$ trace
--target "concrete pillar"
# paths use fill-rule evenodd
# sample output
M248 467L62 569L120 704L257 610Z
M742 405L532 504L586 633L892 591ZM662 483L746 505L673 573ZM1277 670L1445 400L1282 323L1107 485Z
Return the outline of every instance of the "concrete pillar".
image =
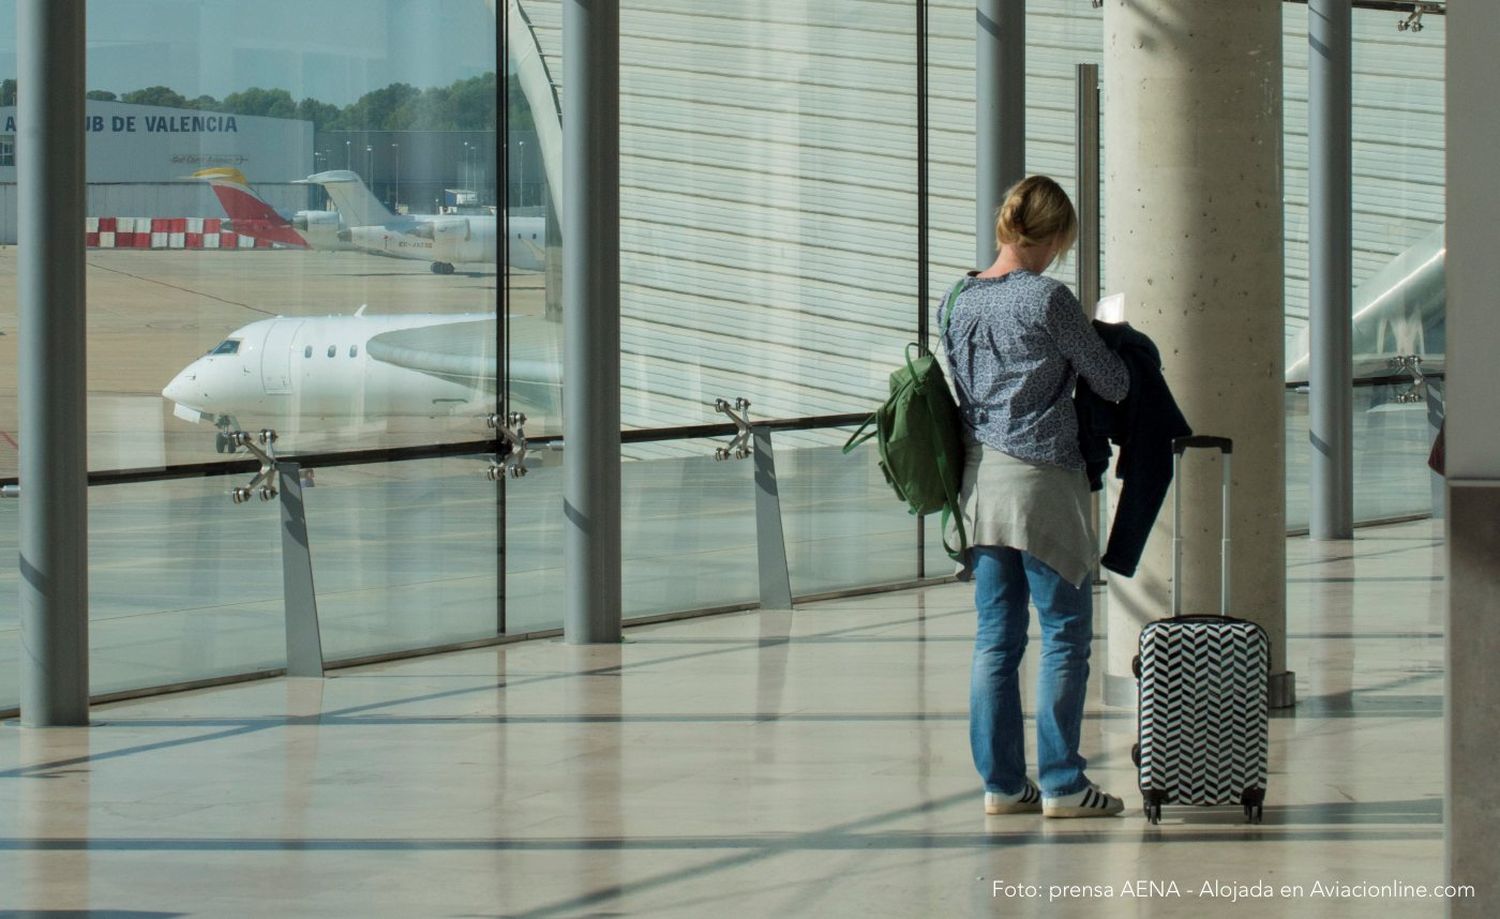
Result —
M1282 16L1280 0L1211 4L1193 0L1134 0L1104 5L1106 272L1113 290L1124 291L1126 319L1158 343L1169 385L1196 433L1231 437L1235 443L1231 613L1265 626L1272 642L1273 704L1288 704L1291 687L1285 659L1285 547L1283 399ZM1113 704L1135 705L1135 686L1130 667L1142 625L1169 612L1171 505L1164 505L1136 576L1109 578L1106 698ZM1219 611L1220 466L1207 451L1194 451L1184 460L1184 608L1189 614Z
M84 0L21 0L16 7L18 106L17 176L19 238L17 276L20 342L18 364L20 522L21 717L25 725L38 727L88 724L88 618L84 232Z
M1500 262L1494 258L1494 240L1500 237L1500 179L1495 172L1493 152L1500 146L1500 111L1493 103L1493 88L1500 83L1500 6L1490 3L1452 4L1447 22L1447 316L1446 461L1448 493L1449 612L1447 626L1447 785L1444 797L1448 872L1452 883L1476 884L1478 897L1449 901L1450 917L1493 916L1500 892L1494 879L1500 875L1500 804L1484 787L1494 774L1496 739L1500 734L1500 597L1500 425L1495 424L1495 394L1500 391L1500 310L1495 309L1495 291L1500 288Z

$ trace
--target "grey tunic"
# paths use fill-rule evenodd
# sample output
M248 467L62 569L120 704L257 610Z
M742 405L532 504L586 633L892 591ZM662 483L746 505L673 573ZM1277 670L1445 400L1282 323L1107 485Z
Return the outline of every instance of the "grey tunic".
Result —
M1075 586L1082 585L1098 560L1098 549L1089 521L1089 491L1085 472L1046 464L1028 463L978 443L968 444L961 496L962 514L970 546L1002 546L1027 551ZM972 578L972 553L966 553L956 570L960 581ZM950 544L956 543L956 527L950 522L948 537Z

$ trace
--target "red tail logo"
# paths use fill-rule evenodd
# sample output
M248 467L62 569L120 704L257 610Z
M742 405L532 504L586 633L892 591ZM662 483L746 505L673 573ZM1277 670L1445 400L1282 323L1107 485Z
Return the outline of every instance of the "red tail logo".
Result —
M211 180L213 191L230 220L235 233L296 248L311 248L306 239L283 217L265 202L244 186Z

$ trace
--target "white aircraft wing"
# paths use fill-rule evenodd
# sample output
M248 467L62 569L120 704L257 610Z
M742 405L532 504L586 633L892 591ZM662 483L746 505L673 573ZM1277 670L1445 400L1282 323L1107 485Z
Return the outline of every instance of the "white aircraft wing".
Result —
M440 324L380 333L369 339L365 350L372 359L471 387L495 390L498 376L496 354L496 320L483 320ZM551 361L512 359L510 366L512 393L526 393L529 402L538 406L561 405L561 367Z

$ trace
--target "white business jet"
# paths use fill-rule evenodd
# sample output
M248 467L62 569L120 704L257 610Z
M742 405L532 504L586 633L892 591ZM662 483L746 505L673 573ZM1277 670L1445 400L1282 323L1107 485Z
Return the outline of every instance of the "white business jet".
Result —
M494 411L496 388L496 320L493 314L407 314L369 317L362 306L354 315L312 318L280 317L253 322L232 332L223 342L179 372L162 391L178 417L191 422L210 421L219 429L215 443L217 452L234 452L226 433L242 427L241 418L252 420L253 426L283 426L290 420L323 419L335 425L403 417L485 416ZM553 411L560 402L560 371L553 363L512 361L511 397L540 411Z

